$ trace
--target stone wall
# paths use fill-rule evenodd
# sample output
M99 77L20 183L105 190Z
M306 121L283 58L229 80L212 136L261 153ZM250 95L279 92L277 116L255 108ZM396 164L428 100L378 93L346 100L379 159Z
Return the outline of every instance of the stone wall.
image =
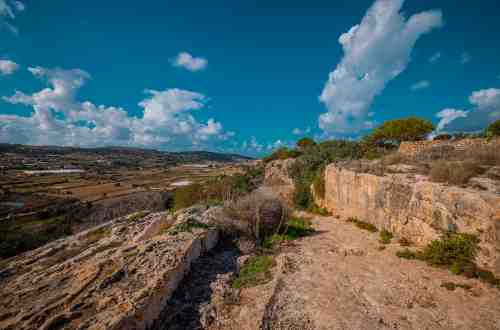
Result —
M478 256L478 264L500 275L500 196L496 194L448 186L428 181L425 176L413 176L405 174L395 174L382 177L369 174L355 172L330 165L325 169L325 199L316 201L319 205L326 208L334 214L344 218L355 217L363 221L371 223L381 229L385 228L400 237L404 237L421 246L439 237L444 230L451 230L476 234L481 240L480 246L481 250Z
M402 142L399 148L399 153L408 156L414 156L423 153L427 150L433 148L450 146L456 150L461 151L473 147L480 147L488 145L496 145L500 148L500 138L491 139L491 140L480 138L465 138L467 139L455 140L436 140L430 141Z

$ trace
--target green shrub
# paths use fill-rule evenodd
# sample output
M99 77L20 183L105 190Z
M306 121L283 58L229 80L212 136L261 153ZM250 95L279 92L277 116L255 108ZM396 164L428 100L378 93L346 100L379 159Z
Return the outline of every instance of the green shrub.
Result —
M347 221L355 224L358 228L369 231L370 232L377 232L378 230L373 224L362 221L356 218L348 218Z
M171 235L176 235L183 232L187 232L192 233L193 229L197 228L202 229L208 229L212 227L208 225L200 222L193 219L188 219L187 221L177 225L167 230L167 232Z
M396 252L396 256L397 256L400 258L408 259L412 260L413 259L417 259L417 253L416 253L412 251L407 248L403 249L405 250L401 250Z
M314 203L309 207L308 211L311 213L316 214L322 216L329 216L332 214L325 208L319 207L319 206Z
M425 247L421 254L421 258L429 263L429 264L439 266L450 266L457 263L467 264L473 262L477 252L477 245L479 241L476 236L470 234L458 233L446 233L441 239L433 241Z
M500 136L500 120L498 120L490 124L486 130L486 136L490 138Z
M479 268L475 263L475 259L478 249L479 240L475 235L463 233L446 233L438 240L434 240L425 247L422 252L415 253L407 249L399 251L395 254L399 257L409 259L418 259L427 262L430 266L444 267L448 268L454 275L462 275L469 278L477 278L484 282L488 283L500 289L500 279L495 276L492 272Z
M296 144L299 149L303 150L305 149L316 145L316 142L312 139L308 137L303 137L305 138L300 139Z
M268 156L263 158L263 163L268 163L275 160L283 160L291 158L296 158L300 156L301 155L300 151L293 149L289 149L285 147L282 147L273 152L272 154Z
M313 202L313 197L310 190L309 186L306 184L296 184L293 196L293 200L294 204L298 209L307 210Z
M237 277L233 280L232 287L237 289L250 287L266 283L270 280L272 276L270 271L274 264L274 260L272 256L266 255L260 256L254 256L248 259L243 266L240 271Z
M315 177L313 181L313 185L314 191L316 196L322 199L326 198L325 197L325 180L324 171L319 171L317 175Z
M383 229L380 233L380 242L383 244L390 244L391 241L393 237L393 234L385 229Z
M327 165L338 160L351 159L359 159L363 153L360 143L340 140L331 140L322 142L304 149L302 155L289 167L289 172L294 182L296 189L294 200L295 206L301 209L307 209L312 205L313 201L310 188L313 183L318 176L322 176L323 170ZM317 181L315 187L317 184L320 195L324 195L324 183ZM321 177L317 180L323 180Z
M178 210L192 206L200 202L203 198L202 191L203 187L199 184L192 184L187 186L178 188L174 191L174 210Z
M427 135L434 130L434 126L431 121L415 117L409 117L411 118L400 119L387 121L373 131L370 138L376 143L391 143L398 144L404 141L417 141L425 139Z
M466 284L461 284L450 282L445 282L441 284L441 287L445 288L448 290L453 291L457 288L462 288L466 290L470 290L471 288L471 286Z

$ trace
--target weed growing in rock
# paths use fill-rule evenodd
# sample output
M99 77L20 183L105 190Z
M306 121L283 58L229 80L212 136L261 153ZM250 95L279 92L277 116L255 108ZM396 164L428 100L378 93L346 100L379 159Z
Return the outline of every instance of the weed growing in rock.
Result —
M274 264L274 260L272 256L266 255L259 256L254 256L248 259L243 266L240 271L238 275L234 280L231 286L236 289L250 287L266 283L271 279L271 275L270 270Z
M133 214L128 217L128 220L132 222L135 221L139 220L145 217L150 214L150 211L144 210L145 211L140 211Z
M383 244L390 244L391 241L393 237L393 234L385 229L383 229L380 233L380 242Z
M187 232L192 233L193 229L197 228L202 229L208 229L212 227L206 224L205 224L193 219L188 219L186 222L179 224L168 230L166 231L171 235L176 235L183 232Z
M278 245L282 242L287 241L291 241L303 237L307 236L314 232L311 224L308 220L301 218L294 217L289 220L286 225L284 230L280 233L277 233L266 238L262 245L266 249L271 249Z
M417 253L416 253L412 251L407 248L403 250L401 250L396 252L396 255L400 258L413 260L411 259L417 259Z
M466 284L462 284L451 282L445 282L441 284L441 287L445 288L450 291L453 291L457 288L461 288L465 290L470 290L471 288L471 286Z
M317 215L324 216L329 216L332 214L325 208L320 207L314 203L308 210L310 212Z
M350 218L346 220L356 225L358 228L369 231L370 232L377 232L378 230L374 225L360 220L356 218Z

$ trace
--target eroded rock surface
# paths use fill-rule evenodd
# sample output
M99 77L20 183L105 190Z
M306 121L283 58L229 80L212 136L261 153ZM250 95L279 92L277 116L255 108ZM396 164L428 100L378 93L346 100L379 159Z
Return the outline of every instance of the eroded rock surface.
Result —
M5 262L0 273L0 329L145 329L156 320L192 263L204 252L209 250L217 243L218 235L216 229L192 227L173 236L166 231L179 219L201 219L204 208L193 208L172 216L166 213L156 213L145 216L141 214L120 218L74 236L53 242L36 250L18 256Z
M423 245L436 238L444 231L466 232L478 235L481 241L477 262L483 267L500 275L500 195L488 191L462 188L431 182L425 176L406 174L393 174L382 176L356 172L329 165L325 171L325 199L317 199L317 203L334 213L346 218L353 217L373 224L380 229L384 228L419 245Z

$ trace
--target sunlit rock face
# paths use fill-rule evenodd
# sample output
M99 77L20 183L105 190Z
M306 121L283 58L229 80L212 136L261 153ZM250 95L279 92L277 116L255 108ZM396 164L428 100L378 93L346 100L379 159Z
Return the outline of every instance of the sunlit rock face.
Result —
M482 191L451 186L430 182L427 177L410 174L394 174L382 176L356 172L330 165L325 169L325 198L316 202L335 214L345 218L354 217L373 224L380 229L384 228L419 245L423 245L438 237L445 231L455 231L477 234L481 241L479 254L476 261L482 266L500 275L500 196L490 191Z
M1 265L0 278L1 291L0 300L0 329L84 329L145 329L154 322L194 260L217 243L218 235L215 229L194 228L190 231L178 232L174 235L168 232L169 228L183 219L195 219L203 223L204 208L191 208L172 215L165 212L146 215L140 213L117 219L95 228L54 242L6 261Z

